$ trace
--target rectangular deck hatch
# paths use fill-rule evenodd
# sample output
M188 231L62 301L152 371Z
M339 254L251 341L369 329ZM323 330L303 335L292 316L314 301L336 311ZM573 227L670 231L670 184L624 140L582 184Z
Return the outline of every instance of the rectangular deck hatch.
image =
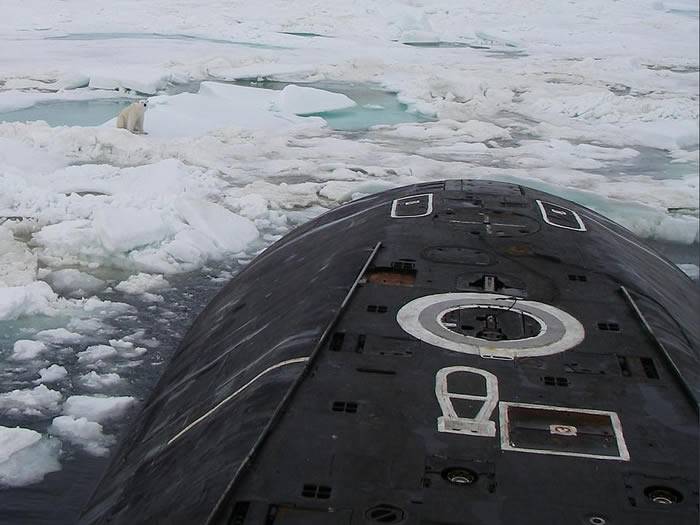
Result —
M517 403L500 402L501 449L523 452L628 461L629 455L623 435L620 420L615 412Z
M392 204L391 213L391 218L402 218L423 217L431 214L433 209L433 194L429 193L410 196L394 200Z
M542 215L543 220L549 225L575 231L586 231L586 228L580 216L574 211L564 207L551 203L545 201L537 200L537 203Z

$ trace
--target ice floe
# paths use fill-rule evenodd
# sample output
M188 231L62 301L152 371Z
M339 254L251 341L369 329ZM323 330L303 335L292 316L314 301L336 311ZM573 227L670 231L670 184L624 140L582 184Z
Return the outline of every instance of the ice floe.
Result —
M58 412L63 397L59 391L53 390L42 384L30 389L18 389L8 392L0 393L0 414L11 417L43 417Z
M94 371L81 375L78 379L81 385L91 390L99 390L116 386L121 384L123 380L119 374L111 373L100 374Z
M284 112L302 116L311 114L341 110L354 107L357 103L342 93L334 93L319 89L294 85L288 85L280 92L276 101L275 106Z
M44 278L56 292L66 294L75 297L88 297L106 288L106 283L102 280L95 277L89 274L76 269L61 269L50 273Z
M45 344L39 341L27 340L18 340L14 343L12 355L9 358L15 361L24 361L36 359L44 352L48 349Z
M19 427L10 427L0 426L0 487L16 487L31 484L42 480L46 474L60 470L60 464L58 459L61 448L60 441L44 437L39 433L33 430Z
M38 372L40 377L33 382L38 383L51 383L58 382L63 380L67 377L68 373L65 367L55 364L53 364L48 367L40 369Z
M83 365L99 363L105 360L111 359L117 356L118 354L117 350L111 346L107 345L94 345L88 347L83 351L77 353L78 363Z
M155 274L138 273L121 282L114 287L117 290L127 294L142 294L158 290L161 290L170 286L166 279L164 279L163 275Z
M101 424L93 421L89 421L86 417L75 417L71 415L64 415L55 417L48 429L50 433L64 440L79 446L88 453L95 456L104 456L108 454L110 446L116 441L114 437L103 433L103 428Z
M83 417L90 421L101 423L122 418L126 413L130 409L136 404L136 398L129 396L122 396L112 397L96 395L95 396L75 395L67 398L63 406L63 412L65 415L74 416L79 418Z
M65 328L57 328L55 329L48 329L37 332L35 336L38 339L46 343L57 345L66 344L74 344L78 343L82 340L82 336L80 334L70 331Z

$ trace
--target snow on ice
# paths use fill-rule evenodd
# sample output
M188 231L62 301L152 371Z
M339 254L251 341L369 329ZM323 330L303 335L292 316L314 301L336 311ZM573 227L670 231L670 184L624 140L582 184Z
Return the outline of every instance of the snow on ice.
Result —
M109 451L108 447L116 441L114 437L104 434L102 425L94 421L90 421L84 417L75 417L71 415L65 415L54 418L52 423L48 430L52 434L58 437L81 447L87 452L92 455L99 456L103 456L107 455Z
M112 397L96 395L94 396L76 395L68 397L63 406L63 413L70 416L83 417L90 421L101 423L121 418L136 402L136 398L129 396L122 396Z
M41 481L46 474L60 470L60 465L58 458L61 448L59 441L46 438L36 431L19 427L12 428L0 426L0 487L7 486L21 486Z

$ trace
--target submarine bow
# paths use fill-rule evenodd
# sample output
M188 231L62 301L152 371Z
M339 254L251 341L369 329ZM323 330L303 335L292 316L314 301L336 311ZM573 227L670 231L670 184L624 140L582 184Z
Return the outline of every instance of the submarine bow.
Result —
M590 210L560 198L518 185L488 181L450 180L404 187L361 199L335 209L293 231L258 256L223 289L196 320L118 448L80 523L134 524L339 525L390 523L431 525L504 524L695 524L698 520L698 397L700 382L697 284L630 232Z

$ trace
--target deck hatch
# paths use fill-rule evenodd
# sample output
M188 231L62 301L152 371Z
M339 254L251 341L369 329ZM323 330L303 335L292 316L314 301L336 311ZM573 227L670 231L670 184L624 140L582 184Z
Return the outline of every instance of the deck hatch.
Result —
M409 196L394 200L392 204L391 213L391 218L410 218L427 216L431 214L433 210L433 193L422 194Z
M629 455L623 435L620 420L615 412L551 406L503 402L499 403L502 449L522 452L628 461Z
M575 231L586 231L586 227L579 215L574 211L564 207L551 203L545 201L537 200L538 206L542 215L543 220L548 224L555 227L567 229Z

